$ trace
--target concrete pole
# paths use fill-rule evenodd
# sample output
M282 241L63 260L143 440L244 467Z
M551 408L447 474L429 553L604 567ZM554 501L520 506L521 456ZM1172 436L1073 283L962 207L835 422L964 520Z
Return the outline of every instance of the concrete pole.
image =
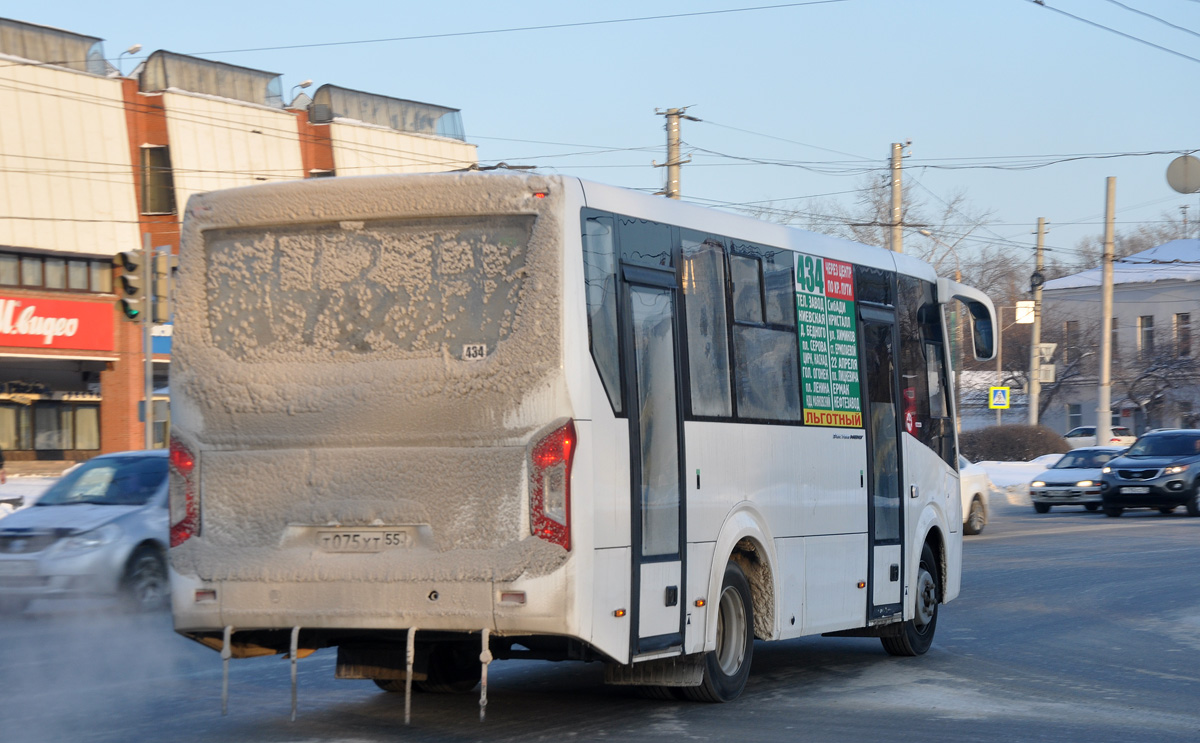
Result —
M955 343L957 351L954 361L954 384L955 418L956 432L961 434L962 430L961 407L961 374L965 357L963 321L963 304L955 303L954 315L955 321ZM961 270L956 267L955 276L955 281L961 283L962 279ZM957 262L957 253L955 257Z
M1029 412L1028 419L1029 425L1037 425L1039 418L1040 394L1041 385L1040 378L1040 357L1038 351L1038 346L1041 341L1041 316L1042 288L1040 283L1033 288L1034 314L1032 331L1029 394ZM1045 218L1038 218L1037 230L1036 265L1035 272L1040 274L1044 267L1044 248Z
M902 237L902 195L901 166L903 147L902 143L893 143L891 153L891 210L890 249L898 253L903 252Z
M667 167L667 182L663 190L655 195L663 195L676 200L680 199L681 190L680 183L680 166L691 161L690 157L682 160L680 156L681 136L681 120L685 119L698 122L702 120L685 114L687 107L662 110L656 109L656 114L666 117L667 143L667 162L661 165L656 162L652 162L653 167Z
M673 108L666 111L667 149L667 183L664 194L669 198L679 200L680 194L680 117L683 110Z
M1111 342L1113 298L1114 221L1115 217L1115 177L1107 177L1106 212L1102 266L1101 327L1096 435L1096 445L1107 445L1111 437Z
M1004 326L1002 321L1003 311L1004 307L996 307L998 331L996 334L996 344L997 350L996 357L997 365L996 369L997 373L997 379L996 386L1003 386L1002 355L1002 347ZM996 408L996 426L1002 425L1002 408Z
M153 449L153 356L151 332L152 315L151 306L152 302L153 260L153 248L151 242L151 235L147 232L143 236L141 276L143 291L140 316L143 334L144 388L143 416L144 420L145 441L144 449Z

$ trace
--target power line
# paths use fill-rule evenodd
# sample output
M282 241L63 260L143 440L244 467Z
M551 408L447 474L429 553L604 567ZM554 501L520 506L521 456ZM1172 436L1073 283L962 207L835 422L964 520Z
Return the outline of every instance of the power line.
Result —
M514 27L484 30L452 32L372 39L273 46L193 52L187 53L191 56L209 56L213 55L303 49L426 40L551 30L606 25L624 24L673 19L776 10L846 2L850 0L808 0L808 1L781 4L648 16ZM87 60L70 60L57 63L61 65ZM129 57L135 60L148 57ZM31 64L48 64L34 62Z
M1133 13L1149 18L1167 26L1184 32L1193 36L1200 37L1200 34L1193 30L1170 22L1160 17L1130 6L1116 0L1106 0L1109 2Z
M717 127L783 142L802 146L836 154L844 155L862 160L871 160L873 159L861 156L794 140L722 124L706 119L702 119L698 121Z
M1104 25L1050 6L1042 0L1029 0L1039 6L1081 22L1137 42L1194 62L1200 63L1200 59L1174 50Z
M193 52L192 56L314 48L367 44L500 34L632 23L693 17L774 10L807 6L845 2L849 0L810 0L804 2L671 14L602 20L538 25L475 31L454 32L376 39L336 42L330 42L199 52Z

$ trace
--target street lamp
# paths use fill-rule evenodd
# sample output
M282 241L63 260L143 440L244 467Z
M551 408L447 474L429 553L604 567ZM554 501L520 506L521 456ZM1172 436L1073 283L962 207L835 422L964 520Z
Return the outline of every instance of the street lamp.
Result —
M132 55L136 54L141 51L142 47L141 43L135 43L126 50L120 53L118 57L118 74L123 77L123 72L121 68L122 57L127 54Z
M294 104L297 89L305 89L311 86L313 83L313 79L307 79L292 87L289 96Z

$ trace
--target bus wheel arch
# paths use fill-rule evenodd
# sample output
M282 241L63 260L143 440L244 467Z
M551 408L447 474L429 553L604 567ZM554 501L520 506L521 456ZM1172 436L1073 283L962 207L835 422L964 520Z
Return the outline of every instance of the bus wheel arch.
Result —
M942 603L944 603L948 588L947 582L948 578L946 546L942 532L935 526L927 532L924 541L924 545L929 547L936 562L938 588Z
M776 597L773 571L759 541L749 537L744 537L735 545L728 561L737 563L742 570L750 587L753 610L754 637L761 639L772 639L774 635Z

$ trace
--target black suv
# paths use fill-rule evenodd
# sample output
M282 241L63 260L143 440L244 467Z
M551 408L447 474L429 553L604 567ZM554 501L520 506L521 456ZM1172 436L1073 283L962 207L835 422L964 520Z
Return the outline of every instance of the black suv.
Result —
M1200 516L1200 430L1179 429L1153 431L1143 434L1123 455L1108 462L1102 470L1101 492L1103 509L1106 515L1113 517L1121 516L1125 508L1156 508L1164 514L1170 513L1178 506L1185 505L1190 516Z

